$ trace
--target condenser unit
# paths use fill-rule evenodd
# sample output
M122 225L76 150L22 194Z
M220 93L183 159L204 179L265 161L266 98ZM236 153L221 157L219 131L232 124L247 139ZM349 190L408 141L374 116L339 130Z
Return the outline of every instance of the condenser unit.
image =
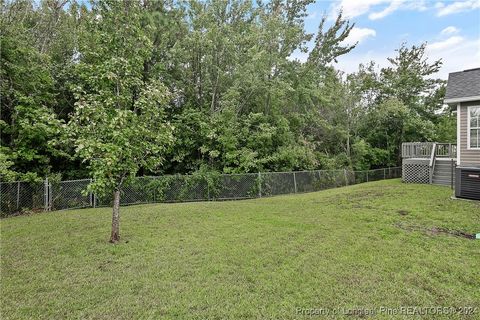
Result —
M480 168L475 168L457 167L456 172L456 184L455 193L456 197L469 199L480 200Z

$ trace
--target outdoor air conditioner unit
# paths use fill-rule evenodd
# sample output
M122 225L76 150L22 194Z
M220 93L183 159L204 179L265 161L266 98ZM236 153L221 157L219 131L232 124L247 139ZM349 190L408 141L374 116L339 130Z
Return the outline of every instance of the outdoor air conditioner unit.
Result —
M455 196L461 198L480 200L480 168L467 168L457 167L456 172L456 181Z

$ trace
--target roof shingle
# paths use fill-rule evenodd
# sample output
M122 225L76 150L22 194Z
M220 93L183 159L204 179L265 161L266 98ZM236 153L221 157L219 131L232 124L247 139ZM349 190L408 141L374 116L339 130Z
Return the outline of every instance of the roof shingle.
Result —
M458 72L450 73L448 79L447 87L446 91L445 100L464 98L471 97L476 97L480 96L480 67L475 69L471 69Z

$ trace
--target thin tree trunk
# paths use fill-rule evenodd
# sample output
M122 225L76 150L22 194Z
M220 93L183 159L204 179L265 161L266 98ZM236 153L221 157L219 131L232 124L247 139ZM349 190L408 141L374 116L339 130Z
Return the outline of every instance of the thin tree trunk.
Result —
M347 143L346 148L347 156L351 164L352 161L351 156L350 137L350 131L351 130L347 129L347 138L346 145Z
M116 190L113 195L114 195L113 209L112 220L112 228L110 242L112 243L116 243L120 240L119 231L119 220L120 218L119 214L120 196L120 191Z
M213 89L212 99L211 106L211 114L213 115L215 111L215 101L216 95L219 79L219 73L217 70L217 74L214 88Z

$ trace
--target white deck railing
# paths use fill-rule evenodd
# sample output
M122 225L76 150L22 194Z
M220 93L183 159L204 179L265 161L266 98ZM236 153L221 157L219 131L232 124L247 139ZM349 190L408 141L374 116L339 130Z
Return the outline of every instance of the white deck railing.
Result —
M436 157L447 158L452 158L456 157L456 151L457 147L456 144L448 143L422 142L409 142L405 143L402 143L402 158L431 158L433 154L435 158Z

